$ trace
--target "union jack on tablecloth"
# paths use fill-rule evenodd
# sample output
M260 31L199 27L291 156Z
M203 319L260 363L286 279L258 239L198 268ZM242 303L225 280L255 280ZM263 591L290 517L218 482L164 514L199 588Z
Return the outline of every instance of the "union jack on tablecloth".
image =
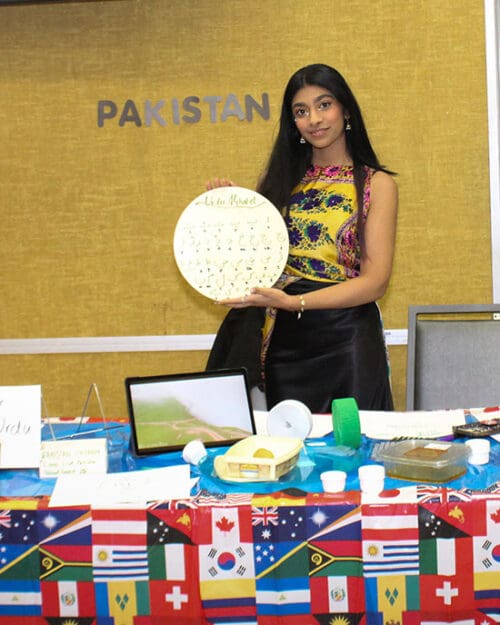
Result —
M271 524L277 527L278 523L278 509L275 505L275 507L265 507L261 508L257 507L252 507L252 525L255 526L262 524L264 526Z
M416 489L417 491L417 497L418 503L444 503L456 501L470 501L472 497L471 493L466 491L465 489L461 490L453 490L442 487L427 485L417 485Z
M11 511L9 510L0 510L0 526L3 527L10 528L11 526Z

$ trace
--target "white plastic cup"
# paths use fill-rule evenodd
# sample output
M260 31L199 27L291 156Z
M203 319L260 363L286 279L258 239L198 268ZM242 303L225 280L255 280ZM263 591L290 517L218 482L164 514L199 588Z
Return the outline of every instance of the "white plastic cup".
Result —
M193 465L197 465L207 456L207 452L205 446L201 440L196 439L187 443L183 449L182 453L182 457L185 462Z
M385 470L384 465L361 465L358 470L358 474L361 491L365 493L378 494L384 490Z
M490 441L484 438L469 439L465 444L470 448L470 454L468 460L469 464L480 465L486 464L489 462L490 448Z
M346 472L338 470L330 470L321 473L320 476L322 483L324 491L332 493L344 491L347 476Z

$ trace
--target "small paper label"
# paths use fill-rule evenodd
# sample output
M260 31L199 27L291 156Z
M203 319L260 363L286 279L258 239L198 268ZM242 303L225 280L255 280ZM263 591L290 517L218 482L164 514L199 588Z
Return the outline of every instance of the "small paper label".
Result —
M96 439L43 441L41 445L40 477L45 478L56 477L61 475L78 474L103 474L107 472L107 449L105 437Z

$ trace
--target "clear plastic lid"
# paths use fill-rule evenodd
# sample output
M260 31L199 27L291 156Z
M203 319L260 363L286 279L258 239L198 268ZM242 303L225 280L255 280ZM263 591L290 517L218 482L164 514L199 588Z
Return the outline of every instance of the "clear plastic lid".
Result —
M373 448L372 458L378 461L407 466L436 468L443 468L452 465L461 464L466 461L471 451L465 445L458 443L428 439L408 439L403 441L379 443Z

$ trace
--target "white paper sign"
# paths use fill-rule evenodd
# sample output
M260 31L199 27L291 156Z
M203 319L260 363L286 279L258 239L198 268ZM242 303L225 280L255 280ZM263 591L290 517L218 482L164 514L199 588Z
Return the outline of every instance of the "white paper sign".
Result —
M172 499L185 499L190 497L190 491L193 485L193 480L190 476L190 467L186 464L182 465L119 473L109 473L103 476L81 475L76 476L62 475L58 477L50 501L50 507L81 505L91 505L95 507L106 507L127 504L143 505L148 502Z
M0 468L39 468L40 460L41 428L41 386L36 384L31 386L8 386L0 387Z
M369 438L384 440L401 437L436 438L452 434L452 426L465 423L464 410L454 409L452 410L412 411L404 412L360 411L361 431Z
M40 477L45 478L56 477L60 475L99 474L107 473L107 446L105 438L92 439L43 441L41 445Z

